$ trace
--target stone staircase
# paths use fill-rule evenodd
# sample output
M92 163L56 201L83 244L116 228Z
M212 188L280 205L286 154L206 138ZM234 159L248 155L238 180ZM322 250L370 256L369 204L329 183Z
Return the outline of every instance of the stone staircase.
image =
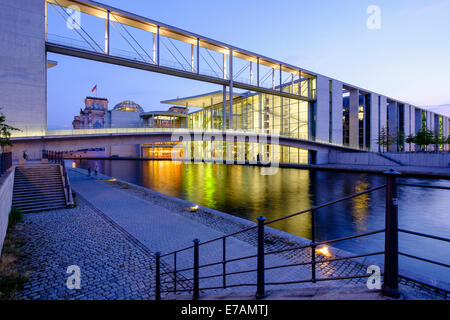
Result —
M66 207L66 200L60 165L31 165L29 166L16 166L15 173L13 195L12 206L16 207L24 213L28 213L47 210L57 209Z

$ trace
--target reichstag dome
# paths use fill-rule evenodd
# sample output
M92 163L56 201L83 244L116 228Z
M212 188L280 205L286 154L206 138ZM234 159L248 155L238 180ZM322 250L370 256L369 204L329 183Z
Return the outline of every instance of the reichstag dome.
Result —
M113 111L123 111L130 112L143 113L144 111L141 106L136 103L132 101L127 100L119 103L113 108Z

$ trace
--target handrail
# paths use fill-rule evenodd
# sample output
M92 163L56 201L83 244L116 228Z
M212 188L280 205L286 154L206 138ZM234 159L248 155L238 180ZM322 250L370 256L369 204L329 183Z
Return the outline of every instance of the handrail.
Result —
M62 174L63 184L66 202L66 206L69 207L73 207L74 203L73 197L67 170L66 167L64 159L64 152L59 152L46 150L42 150L42 159L48 159L49 162L53 163L60 164L62 169Z
M422 188L437 189L446 190L450 190L450 187L444 186L434 186L419 184L403 183L399 183L396 185L401 186L417 187Z
M376 187L357 193L332 201L316 206L314 206L308 209L279 218L266 222L265 221L265 225L271 224L282 220L288 219L295 216L308 212L315 210L335 204L341 202L345 201L364 194L370 193L377 190L382 189L386 187L386 185L381 185Z
M450 239L448 238L447 238L436 236L431 235L417 232L407 230L403 229L398 229L399 232L401 232L418 236L429 238L442 241L449 242L450 242Z

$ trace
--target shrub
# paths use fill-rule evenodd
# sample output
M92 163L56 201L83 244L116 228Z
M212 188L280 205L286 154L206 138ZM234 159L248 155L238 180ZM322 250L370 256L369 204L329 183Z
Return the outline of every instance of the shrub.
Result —
M9 215L8 226L12 226L19 222L23 220L23 216L21 210L15 207L12 207Z

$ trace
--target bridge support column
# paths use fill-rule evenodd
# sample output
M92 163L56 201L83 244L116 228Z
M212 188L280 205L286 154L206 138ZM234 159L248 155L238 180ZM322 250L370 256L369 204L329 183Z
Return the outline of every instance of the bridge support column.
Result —
M328 164L329 162L329 151L327 150L317 150L316 153L316 164Z
M226 87L224 84L223 89L223 96L222 113L222 129L224 130L227 128L226 123L227 114L226 110L227 104L227 98Z

